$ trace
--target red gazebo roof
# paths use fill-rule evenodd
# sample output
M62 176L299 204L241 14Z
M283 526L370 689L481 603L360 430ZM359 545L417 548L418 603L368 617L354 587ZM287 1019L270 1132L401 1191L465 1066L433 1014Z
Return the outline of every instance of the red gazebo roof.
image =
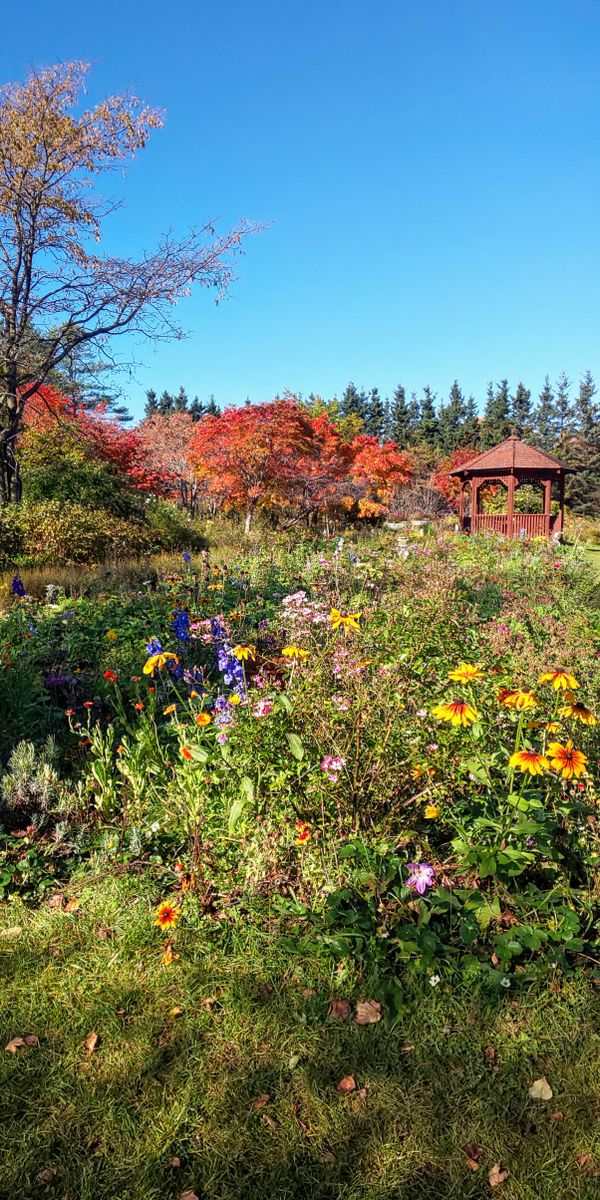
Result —
M466 475L472 472L522 472L527 470L553 472L575 472L573 468L525 442L512 434L500 444L478 455L450 471L450 475Z

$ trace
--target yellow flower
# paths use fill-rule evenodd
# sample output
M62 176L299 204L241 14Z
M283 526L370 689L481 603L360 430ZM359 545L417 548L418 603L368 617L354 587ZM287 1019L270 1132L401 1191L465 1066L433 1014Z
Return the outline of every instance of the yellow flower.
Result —
M446 721L454 726L462 726L466 727L478 719L478 713L474 707L465 701L458 699L436 706L433 710L433 714L437 719Z
M163 715L169 715L175 712L176 710L176 705L174 704L169 704L163 711Z
M169 901L165 901L160 904L156 910L154 924L164 929L170 928L174 927L181 916L181 908Z
M229 703L234 706L237 706L241 704L241 698L238 694L234 694L229 697Z
M561 715L581 722L581 723L591 726L597 724L597 719L593 713L581 702L577 702L572 694L566 693L565 698L567 702L560 710Z
M211 722L211 716L206 712L202 712L196 715L195 720L196 724L201 727L206 726Z
M199 699L200 697L199 693L198 693L194 690L193 689L190 693L190 698L193 699Z
M550 683L555 690L572 690L580 686L578 682L574 676L568 672L561 670L543 673L539 678L539 683Z
M165 965L171 965L179 956L174 950L174 944L171 938L164 946L162 958L162 963Z
M548 745L547 752L552 768L559 772L566 780L586 773L587 758L581 751L574 749L572 741L568 740L564 745L557 742L552 742Z
M549 762L545 756L531 750L521 750L513 754L509 760L509 765L514 768L518 767L523 773L528 773L532 775L541 775L549 769Z
M106 632L106 638L110 640L117 640L118 634L115 629L111 629Z
M238 644L233 649L233 654L241 661L245 661L249 659L254 660L256 656L256 647L253 645L246 645Z
M498 702L507 707L512 707L520 711L530 710L537 705L538 701L536 694L532 691L525 691L518 689L501 688L498 694Z
M343 614L336 608L332 608L330 614L331 623L334 630L341 628L346 632L350 630L360 631L360 627L359 622L362 615L360 612L354 613Z
M424 813L425 819L433 819L437 818L440 814L440 807L435 804L428 804L425 809Z
M471 681L482 677L484 673L480 667L467 663L463 662L455 669L448 673L448 680L464 683L467 683Z
M426 763L416 763L411 769L411 775L413 779L418 780L425 776L432 777L435 775L435 769Z
M290 645L283 648L282 653L283 656L291 659L303 659L308 657L309 652L306 650L295 645Z
M143 668L143 674L154 674L156 670L161 671L165 665L169 665L171 662L176 666L180 659L174 653L168 652L160 652L149 657Z

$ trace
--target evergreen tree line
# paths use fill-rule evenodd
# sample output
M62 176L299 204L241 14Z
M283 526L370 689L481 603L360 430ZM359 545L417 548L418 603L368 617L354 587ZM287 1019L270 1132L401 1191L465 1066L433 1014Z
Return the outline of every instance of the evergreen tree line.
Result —
M146 392L145 417L157 415L165 416L174 413L186 413L191 416L193 420L199 420L206 415L218 415L220 410L212 394L206 402L201 401L196 394L191 401L184 387L180 386L178 393L170 393L165 389L159 397L155 390L149 388Z

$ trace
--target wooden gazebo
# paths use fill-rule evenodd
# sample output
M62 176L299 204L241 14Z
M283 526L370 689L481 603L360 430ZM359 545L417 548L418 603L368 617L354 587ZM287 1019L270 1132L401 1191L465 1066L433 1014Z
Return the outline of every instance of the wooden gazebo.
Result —
M460 479L459 514L461 529L467 532L498 532L510 538L518 537L560 536L563 531L565 478L567 473L572 473L574 469L523 441L513 434L504 441L452 470L450 474ZM521 485L531 483L542 484L544 498L543 513L523 513L514 511L515 490ZM485 514L479 511L480 489L487 483L501 483L507 489L507 511L503 513ZM551 513L552 487L556 481L558 485L559 512L555 514ZM470 482L471 488L470 514L466 514L466 487Z

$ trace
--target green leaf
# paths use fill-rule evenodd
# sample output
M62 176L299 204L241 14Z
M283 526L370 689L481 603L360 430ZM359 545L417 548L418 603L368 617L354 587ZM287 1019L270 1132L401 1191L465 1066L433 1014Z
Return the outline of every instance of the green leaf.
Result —
M241 780L241 788L248 804L253 804L255 792L253 780L248 776L243 776Z
M292 732L287 732L286 735L292 755L299 761L304 757L304 748L301 740L298 735Z

